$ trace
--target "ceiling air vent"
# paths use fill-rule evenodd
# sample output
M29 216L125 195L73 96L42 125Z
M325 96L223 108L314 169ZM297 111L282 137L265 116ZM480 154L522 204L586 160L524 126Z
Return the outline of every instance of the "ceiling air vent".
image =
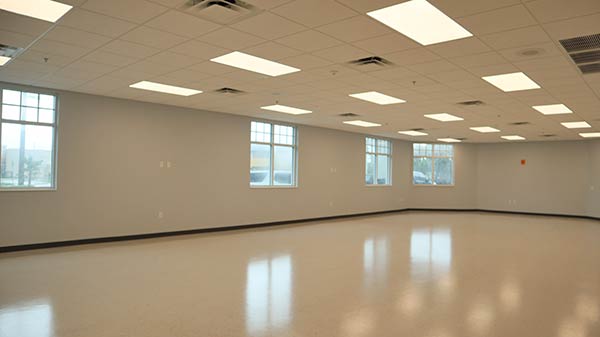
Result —
M570 53L580 51L600 48L600 34L592 34L594 35L583 36L572 38L560 40L559 41L566 51Z
M583 74L595 73L600 72L600 34L577 37L563 40L560 40L561 45L564 47L573 61L578 67Z
M215 90L214 92L224 94L242 94L246 92L240 90L226 87Z
M547 138L552 137L556 137L556 134L543 134L539 136L542 137Z
M391 62L378 56L373 56L369 57L363 58L356 60L354 60L349 62L350 64L361 65L367 65L372 64L382 66L389 65L393 64Z
M477 106L485 104L483 101L477 100L474 100L470 101L465 101L456 103L459 105L470 106Z
M259 9L246 1L238 0L187 0L179 9L193 15L221 24L230 24L256 14L259 13Z
M509 123L509 125L521 126L522 125L528 125L531 123L529 122L523 121L521 122L517 122Z
M426 129L423 128L414 128L409 130L413 131L422 131Z
M339 114L339 116L344 117L356 117L360 115L353 113L341 113L343 114Z
M2 44L0 44L0 56L3 56L13 58L17 56L22 50L22 48L10 46Z
M578 65L578 66L580 70L583 74L595 73L600 72L600 63L590 63L592 64Z
M464 141L468 139L469 138L464 137L460 137L456 138L457 137L453 138L461 141Z

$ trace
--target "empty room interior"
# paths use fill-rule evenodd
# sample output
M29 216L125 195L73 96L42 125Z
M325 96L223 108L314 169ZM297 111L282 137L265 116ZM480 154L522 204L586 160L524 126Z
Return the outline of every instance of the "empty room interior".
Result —
M0 0L0 337L264 337L600 337L600 0Z

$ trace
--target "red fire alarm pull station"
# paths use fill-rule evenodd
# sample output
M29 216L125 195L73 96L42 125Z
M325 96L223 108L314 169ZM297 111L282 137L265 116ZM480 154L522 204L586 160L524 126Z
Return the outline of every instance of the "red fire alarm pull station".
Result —
M521 165L524 165L522 166L526 165L526 160L525 159L521 159Z

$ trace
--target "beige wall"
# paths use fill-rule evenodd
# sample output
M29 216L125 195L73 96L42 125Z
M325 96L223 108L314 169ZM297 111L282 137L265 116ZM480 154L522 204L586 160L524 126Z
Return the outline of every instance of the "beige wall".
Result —
M58 190L54 192L0 192L0 246L111 236L224 226L408 208L409 164L406 160L406 144L398 141L393 142L393 187L365 187L364 182L364 135L299 125L298 188L254 189L249 188L249 130L251 118L73 93L61 93L58 162ZM158 167L161 160L173 162L170 169ZM159 210L165 214L161 220L157 217Z
M504 144L458 144L455 151L455 187L412 186L411 142L393 141L393 187L365 187L364 182L364 135L298 125L299 143L299 188L253 189L249 188L249 118L160 105L66 92L61 94L58 163L58 190L51 192L0 192L0 246L226 226L409 208L483 208L558 213L598 215L600 155L600 142L587 142ZM159 161L172 161L172 168L159 168ZM528 159L528 165L520 168L518 161L522 158ZM589 190L589 178L594 181L596 191ZM518 201L514 206L506 203L510 197ZM159 210L165 214L161 220L157 217Z

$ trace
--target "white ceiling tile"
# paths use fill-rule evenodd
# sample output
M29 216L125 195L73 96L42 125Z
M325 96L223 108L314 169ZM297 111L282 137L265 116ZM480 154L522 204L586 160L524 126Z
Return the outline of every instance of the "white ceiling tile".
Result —
M109 38L104 36L75 29L67 27L59 26L54 26L44 37L44 39L52 40L61 42L77 46L88 48L97 48L107 43L112 40Z
M144 25L178 35L190 38L194 38L202 35L222 27L222 26L212 22L174 10L171 10L151 20Z
M425 48L421 47L404 51L397 52L389 54L383 55L383 57L394 63L398 65L407 65L421 63L429 62L439 60L441 57L429 51Z
M371 56L370 53L364 50L360 49L348 44L342 45L326 49L312 53L317 56L337 63L343 63L362 58L366 57Z
M59 26L65 26L79 29L85 31L99 34L114 38L119 36L136 27L135 24L108 16L92 12L78 8L74 8L65 15L59 22Z
M255 45L265 42L265 40L261 38L236 30L226 27L225 27L206 34L197 39L217 46L218 46L232 50L240 50Z
M484 53L482 52L490 51L490 48L482 42L477 37L470 37L472 38L467 38L433 45L426 47L429 50L440 56L448 58L466 55Z
M2 44L15 47L24 48L34 41L37 37L32 35L28 35L14 32L4 30L0 30L0 40Z
M158 64L165 65L177 66L179 68L187 67L194 64L199 63L201 60L198 58L176 53L168 51L166 51L154 55L145 59L147 61Z
M595 14L582 17L544 24L543 27L548 34L555 39L562 39L594 34L597 34L600 30L599 24L600 20L600 14Z
M490 11L501 8L520 4L521 0L429 0L430 3L447 15L456 18Z
M232 72L236 70L236 68L209 61L207 61L188 67L191 69L205 73L213 75L221 75Z
M277 40L277 42L293 48L307 52L310 52L331 47L344 43L320 32L313 30L307 30L305 31L291 35L285 37Z
M151 28L143 26L141 26L124 35L119 39L123 40L136 43L155 48L162 49L166 49L182 43L187 39L176 35Z
M159 52L160 50L155 48L149 47L136 43L129 42L120 40L115 40L100 48L100 51L103 51L125 56L137 58L144 58L150 56Z
M133 63L139 60L139 58L125 56L99 50L86 55L83 59L84 60L97 63L116 66L125 66Z
M291 20L309 27L315 27L348 18L357 15L358 13L332 0L303 0L299 1L294 1L276 8L272 10L273 12Z
M368 51L374 55L379 55L415 48L421 47L421 45L401 34L395 33L388 34L359 41L354 42L353 45Z
M539 22L543 23L568 19L600 12L600 1L592 0L581 0L577 1L567 0L536 0L525 3L526 5Z
M431 74L439 72L445 72L459 70L457 66L447 61L443 60L437 60L437 61L421 63L409 65L405 66L411 70L421 74Z
M294 22L269 12L264 12L260 14L231 25L231 27L243 32L247 33L269 40L277 39L284 36L293 34L306 29L306 28Z
M488 45L497 50L525 46L538 43L549 42L550 38L548 36L540 26L531 26L512 30L499 33L495 33L481 36L480 38Z
M41 39L32 45L31 49L49 54L50 55L57 55L69 57L80 57L91 51L91 49L86 48L49 40Z
M63 67L69 64L78 58L77 56L72 56L50 55L45 52L35 50L31 48L24 51L19 55L17 59L27 61L54 66Z
M81 8L91 11L140 24L155 17L168 10L168 8L166 7L142 0L87 0Z
M230 52L230 50L214 46L206 43L193 40L190 40L169 49L172 52L196 58L200 60L208 60L212 58L226 54Z
M464 17L457 20L461 25L472 33L477 36L504 31L527 26L536 25L537 23L528 11L523 5L518 5Z
M34 36L38 36L42 34L52 27L52 24L48 22L24 16L1 10L0 11L0 30L18 33L26 35Z
M523 61L550 57L561 56L562 53L553 42L546 42L548 43L536 44L514 48L504 49L498 51L503 57L512 62ZM540 54L534 55L524 54L522 53L530 51L536 51Z
M382 24L366 16L361 15L323 26L317 28L317 30L336 38L348 42L353 42L391 33L392 31Z
M499 64L507 63L507 60L500 54L496 52L488 52L486 53L476 54L472 55L456 57L450 59L450 61L464 68L468 68Z
M245 53L270 60L279 60L285 58L302 54L300 50L290 48L275 42L267 42L262 44L251 47L243 50Z
M200 81L207 78L212 77L212 75L190 68L184 68L186 69L177 70L172 72L166 73L163 77L172 79L183 82L189 82Z
M300 55L282 59L281 62L287 65L304 70L313 68L322 67L330 64L333 62L318 57L313 55L307 54Z
M401 0L367 0L369 1L361 0L336 0L339 2L351 8L360 13L367 13L367 12L386 7L402 2Z

